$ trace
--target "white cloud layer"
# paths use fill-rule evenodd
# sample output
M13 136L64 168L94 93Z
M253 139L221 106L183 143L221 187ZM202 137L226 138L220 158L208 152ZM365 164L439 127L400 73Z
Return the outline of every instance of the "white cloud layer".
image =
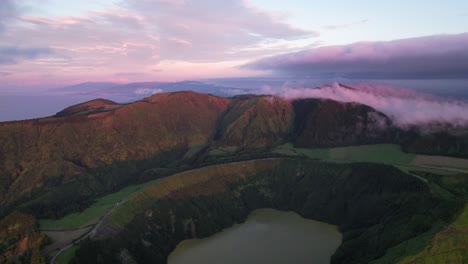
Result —
M399 89L388 86L358 85L352 88L345 87L337 83L317 88L294 88L284 87L278 90L274 91L264 88L264 92L269 92L288 99L309 98L318 98L329 99L342 102L354 102L367 105L386 114L396 122L400 126L405 126L419 124L442 123L447 123L456 126L468 126L468 103L465 101L460 101L440 98L416 92L411 90Z

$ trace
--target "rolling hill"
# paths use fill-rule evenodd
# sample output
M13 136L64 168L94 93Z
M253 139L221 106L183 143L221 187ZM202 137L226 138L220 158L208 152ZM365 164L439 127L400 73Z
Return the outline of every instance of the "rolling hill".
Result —
M289 152L296 148L301 154L311 150L326 153L318 148L341 147L369 144L398 144L405 152L468 158L468 136L462 131L445 131L429 132L422 127L400 128L386 115L366 105L318 99L303 99L291 100L265 95L244 95L227 98L193 92L185 92L160 93L130 104L118 104L109 100L97 99L69 107L50 117L30 120L0 123L0 216L4 217L16 211L40 218L58 219L70 213L82 211L103 195L113 193L133 184L140 184L191 169L233 162L246 162L259 159L292 157ZM312 172L323 165L330 171L342 170L353 175L350 181L361 181L366 187L361 190L358 182L354 183L356 193L367 193L372 188L394 188L390 192L405 192L397 199L410 200L404 188L418 188L407 192L423 192L421 203L446 202L432 192L447 194L437 188L430 190L415 177L402 174L387 166L323 164L308 160L307 167ZM248 173L229 174L228 181L196 174L193 179L180 180L164 208L172 206L170 201L202 196L216 197L226 195L227 185L241 184L239 175L260 175L263 164ZM270 196L254 198L252 206L247 208L235 208L240 215L230 216L231 220L214 225L220 228L242 220L253 207L266 206L297 211L307 216L310 212L306 207L319 205L314 203L298 205L298 201L285 200L285 192L290 193L300 182L288 182L290 189L278 189L266 180L262 180L266 185L244 194L249 197L259 190L279 191L273 200ZM385 250L428 229L414 229L400 239L385 238L385 246L374 248L370 255L361 256L353 255L351 246L339 250L334 258L350 263L384 256ZM355 230L350 221L338 221L330 210L351 206L342 203L331 207L315 208L322 213L308 217L339 224L343 230ZM371 228L361 239L369 239L378 233L374 228L378 228L383 212L378 211L376 218L362 224L361 228ZM434 212L434 221L450 221L446 217L452 217L460 207L456 202L450 204L451 212ZM370 174L385 175L387 170L400 180L393 181L387 177L381 181L369 182ZM343 183L339 184L347 193L342 199L355 199L353 192ZM371 211L383 204L368 204L361 201L357 203ZM316 188L305 183L304 200ZM163 259L177 240L173 240L161 255L157 259ZM288 141L293 148L282 152L277 149ZM300 166L303 155L294 155L294 166ZM145 209L152 203L150 199L136 207ZM304 181L313 181L320 173L307 176ZM412 221L397 214L394 221ZM405 210L417 212L415 205L411 203ZM202 231L202 237L211 234L218 229ZM319 183L326 187L336 186L335 182ZM140 217L138 209L129 217ZM192 186L190 182L202 180L206 181ZM352 244L365 242L349 238ZM430 221L425 227L432 228L434 223ZM202 186L212 186L212 193ZM410 187L404 184L410 176ZM356 217L351 213L342 219ZM332 178L341 179L339 172ZM322 201L323 197L314 196L318 201ZM357 234L349 231L351 237ZM119 227L127 229L126 224Z

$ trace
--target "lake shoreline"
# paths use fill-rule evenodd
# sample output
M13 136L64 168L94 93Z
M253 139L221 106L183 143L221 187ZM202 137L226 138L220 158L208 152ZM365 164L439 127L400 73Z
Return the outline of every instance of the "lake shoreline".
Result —
M252 211L244 223L234 225L206 238L185 240L178 244L175 250L169 255L168 264L199 263L224 263L228 264L249 263L283 263L292 261L296 263L315 263L320 264L330 263L331 256L335 253L342 241L342 235L336 226L313 220L307 219L292 211L283 211L267 208L263 208Z

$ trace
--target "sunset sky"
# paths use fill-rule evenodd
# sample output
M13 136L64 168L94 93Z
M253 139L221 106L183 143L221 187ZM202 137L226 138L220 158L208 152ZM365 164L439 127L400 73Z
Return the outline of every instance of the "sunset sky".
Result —
M53 0L0 0L0 90L9 87L54 87L89 81L133 82L138 81L170 81L206 78L262 75L269 74L369 78L468 78L468 34L462 34L468 31L468 1L453 0L445 1L320 1L294 0L284 1L262 0L89 0L72 1Z

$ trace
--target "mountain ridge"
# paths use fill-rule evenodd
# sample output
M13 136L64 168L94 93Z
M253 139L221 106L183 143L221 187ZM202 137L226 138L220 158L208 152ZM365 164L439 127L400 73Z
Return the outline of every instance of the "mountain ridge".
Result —
M56 189L79 176L97 181L91 190L83 190L84 197L93 197L92 193L107 192L137 180L129 176L144 172L136 169L118 181L115 186L103 183L99 180L100 168L110 168L137 161L145 162L155 157L172 156L176 161L184 157L173 154L204 146L198 151L260 151L289 141L298 147L331 147L361 144L392 143L400 144L404 149L416 153L468 157L468 140L458 136L434 135L422 136L416 131L404 131L394 126L389 118L382 113L368 106L355 103L345 103L321 99L304 99L288 100L275 96L261 95L239 96L228 98L188 91L168 93L159 93L133 103L122 105L109 101L95 100L63 109L73 114L31 120L0 123L0 182L0 206L12 205L26 199L31 199L31 195L54 196L48 188Z

